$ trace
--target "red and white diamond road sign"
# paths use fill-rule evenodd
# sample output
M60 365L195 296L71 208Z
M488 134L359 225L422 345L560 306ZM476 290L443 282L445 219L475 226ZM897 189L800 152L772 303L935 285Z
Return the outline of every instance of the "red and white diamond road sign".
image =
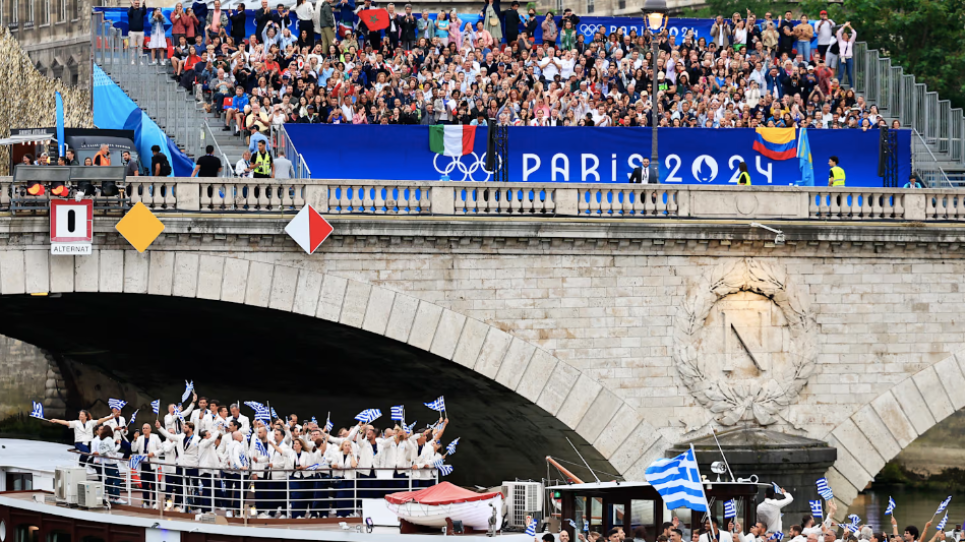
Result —
M317 248L333 231L332 225L310 205L305 205L290 223L285 228L286 233L308 254L312 254Z

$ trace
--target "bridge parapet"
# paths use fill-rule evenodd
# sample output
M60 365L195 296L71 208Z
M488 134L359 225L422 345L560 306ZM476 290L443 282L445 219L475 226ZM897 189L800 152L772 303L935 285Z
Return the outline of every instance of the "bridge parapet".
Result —
M131 203L140 201L154 211L229 213L276 213L284 209L299 208L307 202L324 214L476 216L597 217L637 219L658 218L840 220L871 221L965 221L965 195L954 189L911 190L888 188L768 187L729 187L682 185L647 185L576 183L474 183L470 182L354 181L310 179L164 178L140 177L128 180ZM0 178L0 211L10 210L11 178Z

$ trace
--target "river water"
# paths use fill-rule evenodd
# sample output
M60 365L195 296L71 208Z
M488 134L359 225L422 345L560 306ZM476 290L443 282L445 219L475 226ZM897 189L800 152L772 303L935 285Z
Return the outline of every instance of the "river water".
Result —
M899 532L903 534L904 526L915 525L921 530L938 508L940 504L950 493L939 490L909 489L897 486L870 489L860 494L848 511L860 516L862 524L872 525L877 533L883 529L890 534L891 530L890 517L884 515L888 502L889 496L894 499L896 506L894 513L899 525ZM948 520L944 530L949 531L960 527L965 517L965 495L956 493L948 508ZM935 527L945 514L936 517L929 538L935 531Z

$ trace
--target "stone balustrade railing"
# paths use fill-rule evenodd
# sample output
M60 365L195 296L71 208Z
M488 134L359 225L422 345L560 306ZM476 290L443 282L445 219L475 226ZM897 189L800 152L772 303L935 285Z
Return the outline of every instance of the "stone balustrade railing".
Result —
M323 214L560 217L748 219L950 221L965 221L965 192L952 189L911 190L884 188L762 187L679 185L645 185L581 183L501 183L321 180L317 179L267 180L231 178L221 179L140 177L129 181L127 191L132 203L140 201L155 212L208 213L270 213L298 209L308 202ZM11 209L11 178L0 178L0 212Z

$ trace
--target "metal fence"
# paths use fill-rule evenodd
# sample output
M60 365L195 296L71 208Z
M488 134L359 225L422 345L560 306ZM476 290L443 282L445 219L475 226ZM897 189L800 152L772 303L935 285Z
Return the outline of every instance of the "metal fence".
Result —
M212 513L245 519L264 518L305 519L331 517L360 517L362 512L362 498L381 498L390 493L415 490L438 484L438 469L431 468L401 470L382 468L360 469L342 469L327 467L290 469L264 468L223 469L161 461L144 461L132 470L129 461L118 458L107 458L71 450L79 454L81 466L90 467L96 473L87 475L105 483L105 498L110 505L132 506L155 511L161 518L166 513Z
M286 157L293 163L296 173L296 178L303 179L311 178L311 171L308 166L302 155L298 153L285 128L284 125L272 125L271 130L271 140L274 148L284 150Z
M855 54L856 92L863 95L869 104L877 106L880 114L888 118L897 119L902 127L911 128L917 133L918 138L913 139L913 168L936 182L935 187L946 186L945 182L958 186L963 175L948 175L945 170L965 170L965 117L961 108L953 108L949 100L942 100L936 92L928 90L925 84L917 81L914 75L905 73L903 67L893 65L891 59L882 56L877 50L869 49L866 43L856 43ZM915 148L922 145L928 150Z

